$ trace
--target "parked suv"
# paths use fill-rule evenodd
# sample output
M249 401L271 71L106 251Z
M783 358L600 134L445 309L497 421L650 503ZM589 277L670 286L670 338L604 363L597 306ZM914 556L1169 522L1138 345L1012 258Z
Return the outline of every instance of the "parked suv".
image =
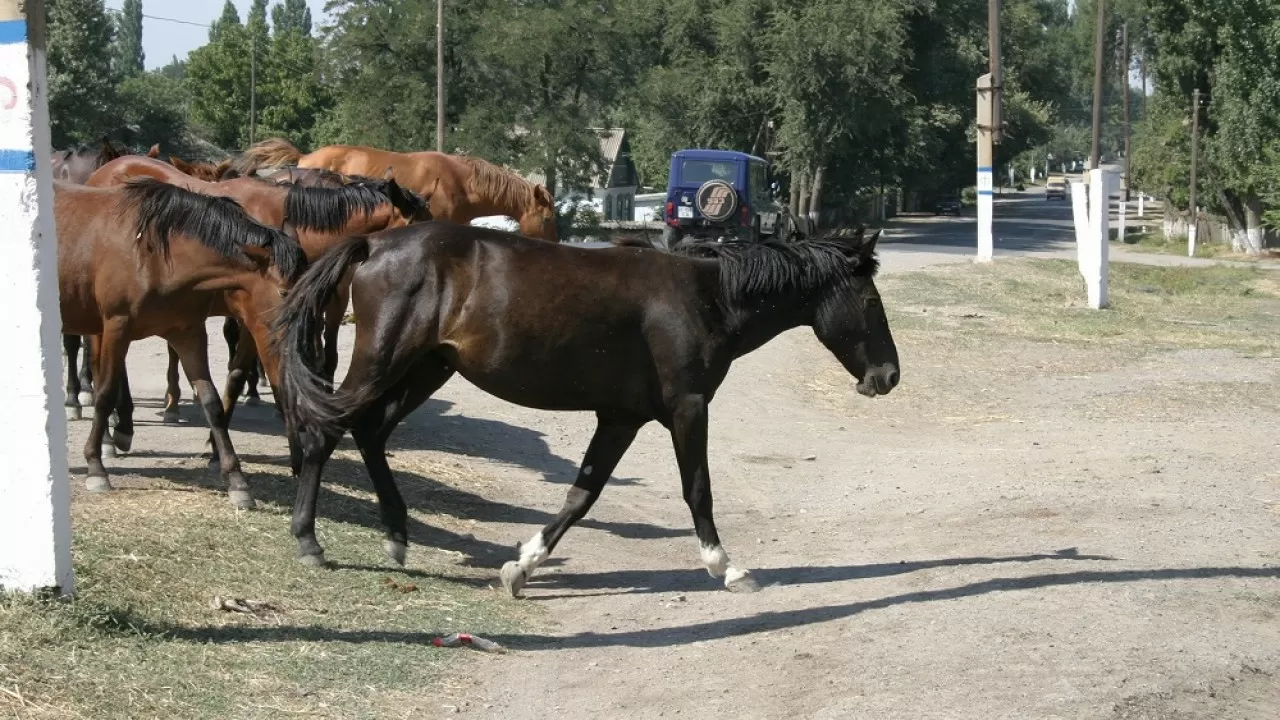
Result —
M665 243L670 248L687 237L720 241L726 239L758 240L765 236L789 240L794 236L796 225L784 204L778 202L768 163L764 159L741 152L704 149L684 149L672 154L663 218Z

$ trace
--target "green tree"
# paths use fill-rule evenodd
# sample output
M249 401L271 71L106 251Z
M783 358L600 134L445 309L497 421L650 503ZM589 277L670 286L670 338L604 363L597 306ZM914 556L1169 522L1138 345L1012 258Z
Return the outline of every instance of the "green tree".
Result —
M187 117L189 100L182 83L159 72L147 72L128 78L121 83L119 90L120 111L126 130L126 142L136 148L145 148L154 143L159 143L166 153L186 154Z
M143 28L142 5L141 0L123 0L122 10L116 16L116 33L114 51L116 71L121 79L131 78L142 74L145 70L145 56L142 43Z
M111 68L113 27L101 0L47 0L49 105L53 147L62 148L79 143L92 143L115 129L115 78Z
M272 16L272 36L260 76L259 99L258 137L283 136L304 147L312 147L316 141L315 132L317 120L329 107L329 89L320 80L317 41L310 35L311 23L310 12L303 0L289 0L285 4L274 6Z
M241 21L234 4L227 0L220 18L212 23L207 44L192 51L187 61L185 81L191 98L191 118L211 142L225 149L241 147L248 142L249 89L252 61L250 35Z
M304 0L284 0L284 2L273 7L271 18L272 30L276 37L294 32L302 36L312 36L312 18L310 10Z

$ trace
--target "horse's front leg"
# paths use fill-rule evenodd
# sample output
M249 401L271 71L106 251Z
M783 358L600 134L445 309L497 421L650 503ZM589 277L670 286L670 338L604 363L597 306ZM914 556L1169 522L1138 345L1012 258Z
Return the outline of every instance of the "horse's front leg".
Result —
M94 401L93 388L93 360L91 336L78 336L80 341L81 354L81 362L79 372L79 381L80 389L78 397L79 405L92 405Z
M76 421L83 419L83 404L80 399L82 384L80 378L80 355L82 344L82 336L71 334L63 334L64 352L67 364L64 406L67 420Z
M708 410L706 400L701 396L688 396L677 401L672 418L671 433L681 475L684 498L691 512L697 537L700 543L702 561L713 578L723 577L726 588L732 591L754 591L759 588L749 570L732 567L729 558L720 541L713 518L713 504L707 457Z
M566 531L584 516L597 499L621 458L632 443L643 422L632 419L607 418L600 415L597 427L574 484L569 490L561 510L553 521L540 530L526 543L519 547L519 560L506 562L500 572L503 584L513 597L517 596L534 571L549 555Z
M120 378L123 373L129 343L125 336L127 328L124 322L104 323L103 333L91 341L95 375L97 381L94 391L94 418L83 450L87 468L86 477L86 489L93 492L111 490L111 485L102 460L103 442L107 434L109 418L116 405Z
M165 404L163 412L163 423L169 425L177 425L180 420L179 405L181 398L181 389L179 373L179 359L178 354L172 344L167 344L168 362L166 376L166 385Z
M188 379L192 384L211 431L214 448L221 474L227 483L230 502L238 509L253 509L255 505L248 483L241 470L239 460L230 439L221 400L212 381L208 359L207 335L202 324L166 337L170 344L178 354Z

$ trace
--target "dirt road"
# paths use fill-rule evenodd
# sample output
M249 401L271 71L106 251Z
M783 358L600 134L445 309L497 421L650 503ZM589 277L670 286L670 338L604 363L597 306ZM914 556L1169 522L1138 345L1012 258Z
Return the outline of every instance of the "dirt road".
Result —
M517 653L475 657L439 696L440 713L498 718L801 717L824 718L1280 718L1280 531L1280 421L1275 402L1280 361L1205 351L1157 354L1119 365L1093 352L1032 346L1001 348L984 363L952 365L925 346L901 346L903 383L891 396L867 401L808 331L792 331L738 362L711 407L710 465L720 534L735 564L751 568L764 588L756 594L729 594L702 569L668 437L657 424L643 430L586 522L571 531L524 593L541 612L530 632L497 638ZM473 524L472 559L495 568L559 506L593 429L590 415L528 411L491 398L456 377L393 436L393 468L423 454L450 452L499 482L484 489L485 497L518 510ZM284 446L266 407L240 409L233 436L241 453L280 455ZM160 397L164 352L150 341L130 354L131 378L139 399ZM192 427L139 426L137 446L199 449L206 432ZM886 273L950 259L918 249L884 247ZM85 424L77 423L69 447L76 468ZM1216 396L1223 383L1260 393ZM410 553L437 553L418 542ZM140 421L159 411L140 407Z

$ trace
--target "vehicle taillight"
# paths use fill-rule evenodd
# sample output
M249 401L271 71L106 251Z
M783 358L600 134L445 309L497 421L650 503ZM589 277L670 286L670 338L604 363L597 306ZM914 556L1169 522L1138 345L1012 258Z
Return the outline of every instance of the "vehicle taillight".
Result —
M668 219L674 218L674 203L670 200L666 203L665 210L665 214Z
M740 223L741 227L750 227L751 225L750 208L745 204L741 207L740 216Z

